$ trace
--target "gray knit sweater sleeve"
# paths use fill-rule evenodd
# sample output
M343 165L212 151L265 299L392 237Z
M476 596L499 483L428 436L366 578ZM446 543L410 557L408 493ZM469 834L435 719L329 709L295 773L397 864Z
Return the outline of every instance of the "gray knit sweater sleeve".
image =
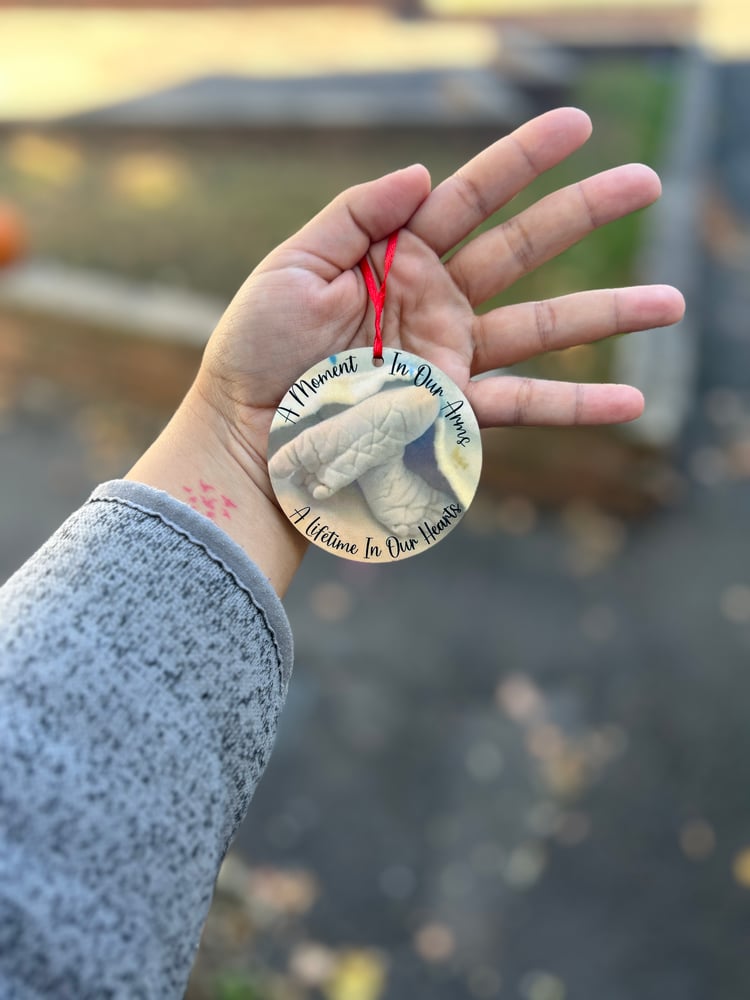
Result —
M105 483L0 590L0 995L3 1000L182 997L221 861L245 811L270 753L291 670L291 637L283 608L265 577L215 524L167 495L135 483Z

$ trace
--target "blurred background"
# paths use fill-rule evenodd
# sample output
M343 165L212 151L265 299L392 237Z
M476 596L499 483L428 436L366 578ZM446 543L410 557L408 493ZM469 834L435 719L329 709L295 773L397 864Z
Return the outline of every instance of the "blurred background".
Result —
M512 210L561 185L628 159L646 161L661 172L666 190L657 208L607 227L520 283L505 300L547 297L586 287L645 281L672 281L686 292L689 313L679 327L557 353L533 369L560 378L634 380L648 396L646 416L625 431L512 429L485 434L485 466L478 498L459 528L431 554L393 566L360 566L311 551L286 601L296 640L295 672L275 754L225 866L188 991L189 1000L637 1000L738 1000L750 996L750 727L750 576L747 535L750 494L750 12L737 0L398 0L316 3L6 4L0 4L0 580L30 554L98 482L121 475L159 430L191 381L207 336L229 298L257 262L344 186L420 160L438 181L496 138L540 110L573 102L591 113L595 134L585 149L533 185Z

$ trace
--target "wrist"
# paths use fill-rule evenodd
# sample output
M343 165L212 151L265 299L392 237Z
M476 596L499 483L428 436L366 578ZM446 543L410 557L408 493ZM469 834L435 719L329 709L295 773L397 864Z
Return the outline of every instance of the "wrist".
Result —
M124 477L164 490L211 520L237 542L268 578L280 596L284 593L304 554L307 544L278 507L268 476L265 458L263 414L251 418L244 434L194 385L160 436Z

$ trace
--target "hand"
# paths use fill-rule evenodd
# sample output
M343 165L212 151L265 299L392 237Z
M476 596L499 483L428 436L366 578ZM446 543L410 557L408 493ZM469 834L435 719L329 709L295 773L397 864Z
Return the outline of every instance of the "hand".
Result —
M644 403L639 390L628 386L548 382L500 374L473 382L472 377L553 350L629 331L677 322L685 308L679 291L667 286L587 291L541 302L505 306L478 317L474 309L598 227L652 203L660 194L659 178L647 167L635 164L614 168L554 193L461 247L443 264L444 256L544 171L566 158L588 139L592 127L586 114L566 107L533 119L477 156L431 192L426 168L416 165L345 191L315 218L261 262L234 299L210 341L187 407L203 421L218 423L217 439L259 492L275 507L265 460L269 429L276 408L286 390L306 369L328 355L373 343L373 314L358 263L368 253L377 271L382 264L386 236L400 229L397 252L388 281L383 327L385 347L400 347L437 365L464 391L482 426L525 424L583 424L627 421L639 416Z
M483 426L518 424L579 424L627 421L639 416L644 402L633 387L546 382L503 375L472 382L471 377L553 350L628 331L674 323L683 313L683 298L675 289L661 286L582 292L549 301L502 307L480 317L474 309L599 226L652 203L661 191L655 172L640 164L619 167L557 192L465 245L443 265L441 258L536 177L584 144L590 133L589 117L575 109L559 109L537 118L490 147L430 193L426 169L415 166L345 192L260 264L239 292L211 341L200 380L213 402L246 439L248 448L263 466L268 428L276 406L289 386L306 369L329 354L373 343L373 314L357 263L365 254L382 263L385 236L401 228L397 252L389 279L383 326L385 346L400 347L435 363L465 392Z

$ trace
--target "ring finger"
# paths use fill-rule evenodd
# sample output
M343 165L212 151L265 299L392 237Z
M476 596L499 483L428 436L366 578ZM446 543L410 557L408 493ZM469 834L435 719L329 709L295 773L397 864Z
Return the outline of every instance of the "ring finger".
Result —
M472 367L472 375L516 364L542 353L593 342L613 335L665 326L677 322L684 312L684 301L680 291L668 285L647 285L634 287L580 292L544 301L520 303L499 308L477 318L475 352Z

